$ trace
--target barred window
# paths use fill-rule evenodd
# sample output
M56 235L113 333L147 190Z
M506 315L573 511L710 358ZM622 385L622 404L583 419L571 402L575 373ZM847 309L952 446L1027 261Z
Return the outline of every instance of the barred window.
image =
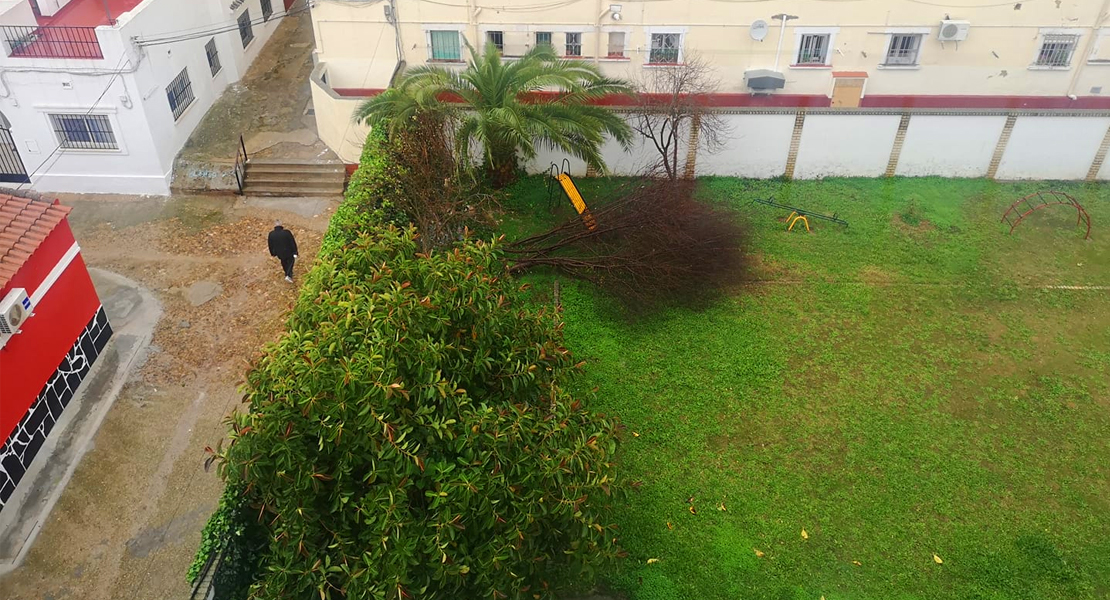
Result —
M536 46L545 45L552 46L552 32L535 32L535 42Z
M238 26L243 48L246 48L254 38L253 27L248 9L243 12L238 18Z
M801 36L796 65L822 65L826 64L828 54L829 40L829 34L805 34Z
M459 36L459 32L455 31L429 31L431 49L430 53L432 60L443 61L461 61L461 50Z
M118 145L108 117L104 115L64 114L50 114L49 117L53 128L60 143L60 147L64 149L118 149Z
M504 53L504 35L503 31L487 31L487 42L493 44L499 52Z
M1078 35L1045 35L1035 65L1040 66L1063 67L1069 66L1072 57L1076 48L1079 37Z
M174 116L175 121L178 120L191 103L195 100L191 87L191 83L186 68L176 77L166 89L169 104Z
M580 57L582 54L582 33L565 33L565 56L574 57Z
M624 58L625 42L625 32L608 32L608 43L607 56L611 58Z
M651 34L651 47L649 57L649 63L654 64L673 64L678 63L681 49L681 34L675 33Z
M260 0L264 21L268 21L273 14L272 1L270 0Z
M216 76L222 69L216 44L215 38L213 38L206 44L205 49L212 76Z
M891 42L888 51L885 64L897 66L912 66L918 64L919 54L923 34L895 34L891 36Z

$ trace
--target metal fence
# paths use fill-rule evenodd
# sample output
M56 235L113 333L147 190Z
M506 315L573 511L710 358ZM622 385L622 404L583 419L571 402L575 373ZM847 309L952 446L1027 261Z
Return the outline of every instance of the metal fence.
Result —
M103 53L94 27L65 27L1 26L5 52L9 57L32 58L56 58L103 59Z

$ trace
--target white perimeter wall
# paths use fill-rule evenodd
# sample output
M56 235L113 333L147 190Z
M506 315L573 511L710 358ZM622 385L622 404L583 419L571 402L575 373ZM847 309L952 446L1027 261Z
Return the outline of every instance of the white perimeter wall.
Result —
M997 177L1001 179L1084 179L1088 173L1094 156L1110 125L1110 118L1044 117L1024 117L1016 122L1006 151L999 166Z
M782 175L786 169L789 149L796 116L785 114L767 114L763 115L724 115L724 121L728 129L724 146L713 153L702 152L696 164L696 175L718 175L757 178L772 178Z
M900 176L982 177L987 175L991 159L1006 122L1006 116L941 116L919 115L911 118L905 137L896 172Z
M806 179L833 176L857 176L876 177L884 174L889 162L891 150L901 117L890 115L865 116L845 115L808 115L805 121L794 174L795 178Z

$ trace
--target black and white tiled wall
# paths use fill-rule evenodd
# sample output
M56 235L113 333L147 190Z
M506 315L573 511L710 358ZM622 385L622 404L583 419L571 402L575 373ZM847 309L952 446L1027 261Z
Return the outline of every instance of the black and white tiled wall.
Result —
M47 383L43 388L29 410L0 449L0 511L5 506L21 479L91 368L112 335L112 330L102 306L86 327Z

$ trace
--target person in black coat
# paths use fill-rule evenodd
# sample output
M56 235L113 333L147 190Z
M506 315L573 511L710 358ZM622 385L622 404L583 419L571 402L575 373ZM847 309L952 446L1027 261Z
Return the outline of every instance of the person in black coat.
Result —
M298 250L295 238L292 233L283 227L281 221L276 221L274 229L268 234L268 243L270 255L276 257L280 260L281 266L284 272L286 281L292 283L293 268L295 260L298 258Z

